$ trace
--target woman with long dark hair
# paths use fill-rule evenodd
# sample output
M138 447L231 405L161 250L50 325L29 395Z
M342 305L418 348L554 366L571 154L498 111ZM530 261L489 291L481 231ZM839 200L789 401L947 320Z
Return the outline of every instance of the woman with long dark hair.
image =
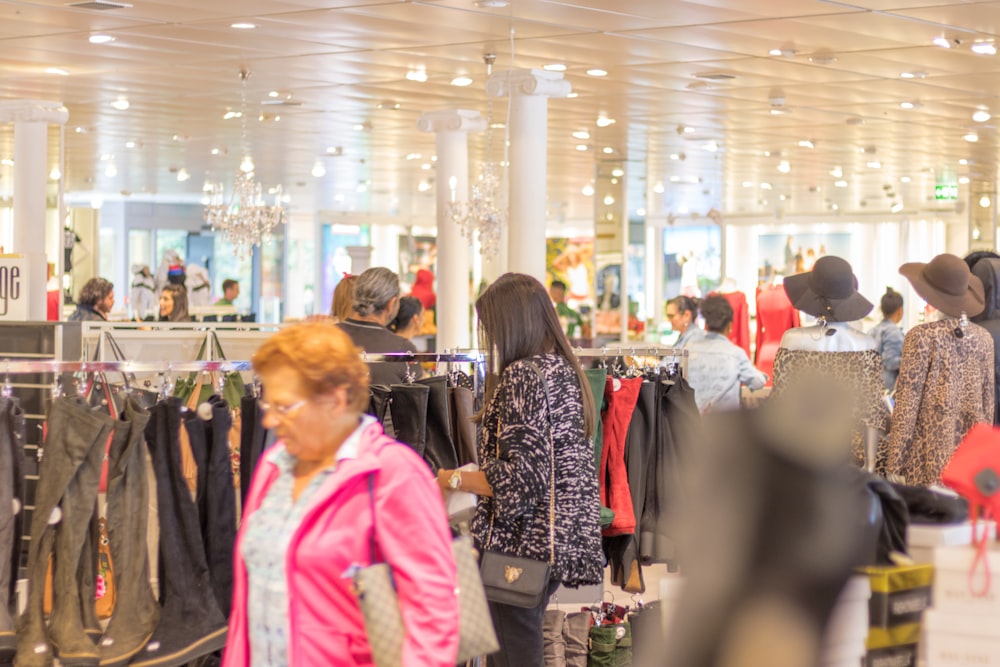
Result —
M481 427L478 472L440 470L437 478L442 488L472 492L480 496L471 531L481 552L497 552L551 563L550 580L541 604L528 609L491 601L490 610L502 649L487 660L491 667L544 667L542 618L550 596L560 584L574 587L603 581L599 492L590 439L597 418L593 398L583 371L571 349L545 287L530 275L507 273L490 286L476 302L482 349L489 351L490 367L485 386L485 407L477 417Z

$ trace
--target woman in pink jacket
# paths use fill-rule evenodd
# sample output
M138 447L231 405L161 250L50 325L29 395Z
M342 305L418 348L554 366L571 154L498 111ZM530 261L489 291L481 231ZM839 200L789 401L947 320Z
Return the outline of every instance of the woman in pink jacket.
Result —
M375 419L362 414L368 402L367 368L348 336L330 322L312 322L284 329L267 341L254 356L254 369L263 381L263 424L277 433L278 443L265 453L254 475L235 549L234 595L223 667L284 667L355 666L372 664L371 651L351 579L352 570L371 564L370 535L375 534L376 560L391 564L406 632L402 658L403 667L452 667L456 662L458 639L457 580L446 514L434 476L414 450L386 436Z

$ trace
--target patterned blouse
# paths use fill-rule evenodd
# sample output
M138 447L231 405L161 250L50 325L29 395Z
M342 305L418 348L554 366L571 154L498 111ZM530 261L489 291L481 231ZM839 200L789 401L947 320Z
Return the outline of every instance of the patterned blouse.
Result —
M942 471L967 431L978 421L992 424L994 412L994 341L986 330L974 323L966 327L963 338L953 334L959 320L951 318L916 326L907 333L904 340L891 429L878 472L902 476L910 485L928 485L938 483Z
M479 449L479 462L493 492L493 497L480 496L472 528L479 548L546 561L550 559L550 496L553 453L555 457L555 560L551 577L573 587L603 582L598 481L594 465L592 443L584 436L581 389L573 365L557 354L543 354L512 363L502 374L494 396L485 413ZM544 384L530 363L535 364L546 379L552 406L547 405Z

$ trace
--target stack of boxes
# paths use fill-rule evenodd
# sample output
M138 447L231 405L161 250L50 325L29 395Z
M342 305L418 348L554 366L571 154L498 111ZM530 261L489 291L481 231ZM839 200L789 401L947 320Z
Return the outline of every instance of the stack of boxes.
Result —
M871 592L868 578L864 576L853 576L848 581L831 613L821 649L819 667L859 667L865 655L865 643L868 631L869 600Z
M868 576L872 592L868 610L869 622L868 634L866 642L865 667L917 667L922 624L924 612L930 605L934 575L934 566L924 564L897 566L876 566L861 568Z

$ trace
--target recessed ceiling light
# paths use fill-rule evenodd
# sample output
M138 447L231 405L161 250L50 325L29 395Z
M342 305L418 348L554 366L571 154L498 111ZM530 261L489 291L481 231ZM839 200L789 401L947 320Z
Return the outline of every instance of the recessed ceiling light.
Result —
M459 87L465 87L470 85L474 82L470 77L466 76L459 76L451 79L451 85Z
M964 185L969 183L970 181L969 177L965 176L959 177L958 182L958 183Z
M611 154L614 152L614 148L609 146L607 146L602 149L603 154Z
M560 63L551 63L543 65L543 69L549 71L559 72L563 72L567 70L567 65Z
M576 98L580 95L576 92L569 92L566 97L569 98Z
M421 69L417 69L415 70L411 70L406 73L406 79L409 80L419 82L426 82L428 78L425 70Z
M93 44L104 44L109 43L115 41L116 38L110 35L102 34L94 34L96 35L91 35L88 39L89 42Z
M316 178L322 178L326 174L326 170L322 162L317 159L314 164L311 171L311 175Z
M939 36L932 39L933 44L942 48L952 48L952 41L947 38L943 36Z
M671 153L669 157L670 157L671 160L676 160L680 159L680 155L677 153Z
M576 131L571 134L574 138L582 140L586 140L590 138L590 133L587 131Z
M989 196L983 195L979 201L979 206L983 208L988 208L991 204L991 200Z
M257 27L256 24L248 22L239 22L233 23L230 27L234 29L245 30L255 29Z
M430 170L432 166L430 163L425 163L421 164L421 170Z
M610 206L614 204L615 200L613 196L609 194L603 198L603 202L606 206Z
M922 105L918 102L909 101L905 101L900 103L900 108L908 110L919 109Z
M811 140L800 140L797 144L801 147L811 149L815 148L815 143Z
M109 164L105 170L105 175L110 178L112 178L118 175L118 170L114 164Z
M772 185L768 182L761 182L760 184L760 188L764 190L772 190Z
M785 108L772 106L770 110L770 115L783 115L789 111Z
M790 173L790 162L783 160L778 163L777 170L782 173Z
M669 181L672 182L679 182L680 180L680 176L676 175L674 175L669 177Z
M617 177L615 178L620 178L625 175L624 174L624 170L621 168L614 168L612 171L612 176Z
M995 43L991 40L977 40L972 44L971 49L974 53L982 55L996 55L997 51Z
M63 69L54 67L50 67L45 69L46 73L51 74L64 76L68 76L69 72Z
M911 182L911 178L907 176L904 176L900 177L900 182L903 183L909 183Z
M223 116L223 120L227 120L235 118L238 118L242 116L242 112L232 111L234 110L228 110Z
M270 91L267 95L271 98L276 98L280 96L280 92L278 91Z
M753 187L753 185L754 185L752 181L743 181L742 183L742 187L747 188Z
M703 145L703 149L709 152L713 153L717 152L719 148L717 142L713 141L709 141Z
M903 210L904 206L902 202L895 202L891 207L891 212L896 213L897 213Z
M979 138L977 133L973 132L969 132L962 137L968 142L973 143L978 142Z
M61 172L58 166L53 167L49 174L49 179L54 181L58 181L61 177Z
M842 168L840 166L836 166L829 172L832 177L838 178L842 178L843 174Z
M611 125L617 122L613 119L605 116L600 116L596 121L596 125L599 127L606 127Z
M596 68L586 70L587 75L595 77L602 77L607 76L608 72L605 70Z
M783 194L779 195L779 201L784 201L787 199L787 195Z
M636 215L641 217L646 215L647 213L646 209L640 207L635 210Z
M477 0L474 4L479 7L484 8L504 8L510 5L509 0Z
M128 99L124 97L121 97L111 103L111 106L116 109L122 111L130 109L130 103Z
M769 55L774 56L780 56L783 54L782 53L781 49L777 48L773 48L769 50Z
M576 145L576 150L581 151L585 151L589 149L588 145L584 144L580 144Z
M665 189L664 185L663 185L662 181L657 181L653 187L653 193L660 194L664 193Z
M873 169L880 169L882 165L881 165L880 161L875 160L867 162L867 167Z
M184 182L188 181L191 177L189 171L185 168L180 168L177 172L176 178L178 182Z
M849 185L848 184L846 180L838 180L834 182L834 186L840 188L845 188Z
M980 109L973 113L972 119L977 122L984 122L988 121L992 117L988 111Z

